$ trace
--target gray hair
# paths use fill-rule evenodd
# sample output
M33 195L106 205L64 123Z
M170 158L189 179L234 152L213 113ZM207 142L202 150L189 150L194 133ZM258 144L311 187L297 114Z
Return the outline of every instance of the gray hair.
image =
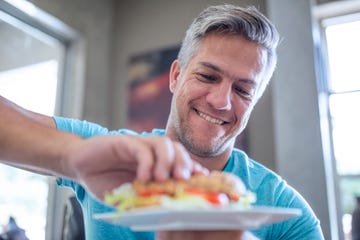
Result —
M267 52L267 67L264 79L263 78L264 85L260 91L262 93L270 79L276 66L277 58L276 50L279 40L279 33L271 22L253 6L244 8L228 4L222 4L224 5L211 6L204 10L200 14L191 24L187 31L178 55L178 59L182 70L187 67L190 60L196 53L203 39L210 33L216 32L222 34L239 35L250 41L254 42L265 48Z

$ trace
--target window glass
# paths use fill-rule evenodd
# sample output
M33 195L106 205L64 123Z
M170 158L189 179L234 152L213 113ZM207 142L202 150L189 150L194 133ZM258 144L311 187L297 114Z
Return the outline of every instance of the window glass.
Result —
M330 70L329 84L330 90L335 92L342 91L347 91L360 90L360 69L359 65L360 47L360 21L353 21L355 22L344 23L330 26L326 28L326 38L329 51L328 52L329 72Z
M62 45L48 36L44 38L44 34L39 34L39 30L33 29L25 24L19 24L18 20L16 24L12 24L8 17L1 21L1 17L7 16L0 11L0 53L0 94L21 106L30 110L48 115L54 115L58 82L58 70L61 66L64 49ZM48 199L49 181L48 177L0 164L0 234L6 231L10 217L14 218L18 226L24 230L26 235L30 239L42 240L45 239L45 235Z
M332 121L332 131L333 137L334 153L337 165L337 170L339 174L360 174L360 153L359 149L360 145L359 139L360 133L360 92L356 92L339 94L332 94L329 98L329 104Z

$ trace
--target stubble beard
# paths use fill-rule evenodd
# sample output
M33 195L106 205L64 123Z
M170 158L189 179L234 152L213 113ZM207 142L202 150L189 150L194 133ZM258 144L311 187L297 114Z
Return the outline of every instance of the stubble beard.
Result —
M202 158L206 158L215 157L221 154L222 150L222 145L212 141L207 143L203 142L202 143L200 139L196 139L196 133L193 131L197 131L196 130L192 128L182 119L177 119L176 123L174 126L176 137L190 153L194 155Z

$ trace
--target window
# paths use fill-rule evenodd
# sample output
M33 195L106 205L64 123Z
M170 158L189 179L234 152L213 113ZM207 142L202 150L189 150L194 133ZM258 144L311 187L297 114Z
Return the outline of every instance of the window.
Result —
M326 26L326 34L328 54L329 70L328 95L329 99L330 124L333 142L334 158L336 162L336 167L340 182L339 182L343 219L343 227L345 232L349 235L350 227L350 215L354 209L355 201L355 196L360 195L360 157L358 136L360 135L360 113L359 109L360 103L360 69L358 65L358 57L360 54L360 47L358 43L360 42L360 14L358 20Z
M360 12L356 13L354 8L350 8L352 12L343 11L340 15L338 10L336 16L329 15L320 19L323 53L322 57L323 65L326 66L323 73L324 77L320 85L320 93L327 99L321 102L327 106L319 106L327 108L327 114L326 118L328 129L327 129L330 140L332 159L334 163L337 180L335 186L338 186L339 206L338 214L341 214L342 222L343 238L347 240L351 238L351 215L355 207L356 201L356 196L360 196L360 146L358 138L360 135L360 70L359 62L360 50Z
M84 60L84 41L78 33L62 22L38 8L29 1L21 0L0 0L0 93L21 106L40 113L51 115L65 115L71 117L78 118L82 115ZM9 216L13 216L20 227L26 229L26 234L29 239L61 239L64 207L68 197L67 192L56 187L53 179L0 164L0 234L8 221Z
M24 24L13 24L10 17L1 11L0 18L4 20L0 23L1 44L0 51L2 58L0 65L0 94L21 106L33 111L49 115L54 115L55 111L58 81L58 69L61 68L64 49L61 43L47 36L45 38L35 30ZM26 236L30 239L45 239L46 220L47 212L47 203L49 187L48 183L49 179L46 177L0 164L0 225L5 226L8 222L10 217L13 217L20 228L24 229Z

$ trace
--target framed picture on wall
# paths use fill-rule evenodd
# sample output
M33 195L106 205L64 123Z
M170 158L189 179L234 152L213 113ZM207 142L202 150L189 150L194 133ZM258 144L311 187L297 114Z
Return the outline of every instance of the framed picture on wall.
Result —
M129 66L128 73L129 77L128 94L128 116L127 127L139 132L146 131L150 131L154 128L165 128L168 115L169 114L171 98L171 93L169 89L169 72L171 64L177 57L179 46L171 47L155 50L139 54L132 56L129 60Z

